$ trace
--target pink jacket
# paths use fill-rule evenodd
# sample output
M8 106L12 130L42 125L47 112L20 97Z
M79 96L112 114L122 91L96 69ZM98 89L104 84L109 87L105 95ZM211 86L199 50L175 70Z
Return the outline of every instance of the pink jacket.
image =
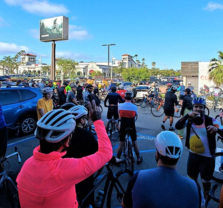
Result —
M78 203L76 197L75 183L76 184L88 177L105 165L112 157L112 148L111 143L107 135L103 122L99 120L94 123L98 138L98 151L94 154L80 159L70 158L60 158L66 154L66 152L62 152L62 153L54 151L49 154L44 154L39 152L40 148L39 146L34 149L33 154L24 164L17 178L19 197L21 205L21 208L78 208Z

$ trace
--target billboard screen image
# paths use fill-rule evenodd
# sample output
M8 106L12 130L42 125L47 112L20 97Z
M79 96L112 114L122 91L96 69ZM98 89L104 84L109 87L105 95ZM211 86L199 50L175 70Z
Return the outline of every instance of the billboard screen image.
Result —
M46 42L55 40L68 40L68 18L63 16L59 16L59 17L50 18L48 19L40 20L40 41Z

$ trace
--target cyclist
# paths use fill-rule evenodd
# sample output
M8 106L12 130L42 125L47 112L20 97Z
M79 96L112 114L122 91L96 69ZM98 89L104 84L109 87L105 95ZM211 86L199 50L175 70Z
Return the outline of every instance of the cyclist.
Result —
M125 143L125 137L127 133L126 128L129 127L133 130L130 131L130 134L135 152L137 157L137 164L139 164L141 163L143 159L142 156L140 156L139 148L137 144L137 138L135 124L135 117L137 114L137 106L131 103L132 97L133 99L133 95L132 91L127 91L125 94L125 103L119 105L118 109L121 120L120 135L120 139L119 146L117 152L117 158L120 158L122 153L122 149Z
M165 130L165 123L169 116L170 120L170 125L169 130L171 131L175 130L172 126L173 122L174 110L174 105L177 105L178 104L177 100L177 96L175 95L176 89L175 87L171 87L169 92L168 90L165 96L164 110L165 116L163 120L163 122L161 126L162 129Z
M114 81L112 80L111 79L111 83L108 87L108 91L110 92L112 88L112 87L116 87L116 84L112 82Z
M171 90L172 84L171 83L167 83L167 87L166 92L170 92Z
M59 101L59 105L62 106L65 102L66 104L66 97L65 88L67 84L66 82L63 82L63 84L58 90Z
M200 172L203 185L205 198L207 197L209 192L211 188L211 181L215 166L215 161L214 157L216 146L216 142L215 137L217 132L221 136L223 136L223 126L215 119L205 115L205 109L206 103L205 99L199 97L194 99L193 99L192 103L193 107L193 111L189 113L182 118L176 123L175 127L179 130L186 127L186 140L185 145L189 150L189 154L187 166L187 172L188 176L196 181L197 181L198 176Z
M68 148L76 125L75 118L71 113L62 109L50 111L37 122L37 128L35 131L36 138L39 139L40 145L34 149L33 154L24 164L17 178L19 196L21 207L44 208L78 208L78 203L76 197L75 185L87 178L106 164L112 157L112 146L105 129L103 121L101 119L101 114L96 107L95 102L93 102L93 110L89 102L89 109L91 118L94 122L95 129L98 137L98 151L94 154L80 158L61 158L67 153L64 150Z
M133 84L132 87L133 97L133 101L131 102L135 103L135 98L137 95L137 93L136 84Z
M180 104L182 105L185 94L185 85L184 87L183 82L180 82L180 87L179 91L180 97L179 95Z
M192 100L193 100L191 96L191 91L188 87L186 90L185 88L185 95L183 99L183 103L182 108L180 114L182 117L189 113L189 111L190 113L193 107L192 104ZM183 139L184 128L180 130L178 130L178 135L180 139Z
M114 85L111 89L111 91L106 97L104 102L104 106L107 107L108 107L107 116L106 129L108 124L108 122L112 119L113 115L116 122L117 131L118 129L119 131L118 121L119 117L118 110L118 103L120 103L124 102L124 101L120 95L121 94L116 93L116 88ZM109 106L107 106L107 105L107 100L109 104Z
M191 82L188 82L188 87L186 88L190 88L192 92L194 92L194 88L191 84Z
M53 89L49 87L45 87L45 89L44 87L42 91L43 95L43 98L39 99L37 103L37 112L38 120L48 112L52 110L53 110L53 100L51 99L53 94Z
M83 94L82 96L83 91L83 87L79 84L79 81L76 82L77 86L77 100L79 101L83 100Z
M87 123L87 116L88 112L86 108L83 106L79 105L71 108L69 110L75 117L76 123L76 127L66 154L64 157L75 158L81 158L86 156L91 155L98 151L98 144L96 139L93 134L89 131L85 129L84 129ZM80 200L83 200L91 190L94 186L94 176L92 175L88 177L88 178L81 182L76 185L77 198ZM87 199L84 203L83 206L84 207L95 204L94 203L94 191Z
M90 101L91 103L92 99L91 95L93 90L93 86L91 84L87 84L86 87L85 91L83 95L84 100L85 104L89 101Z
M0 160L4 158L6 152L7 146L8 133L4 117L3 112L1 105L1 102L0 105L0 136L1 134L0 141ZM0 165L0 174L3 170L1 166Z
M68 93L67 98L67 102L71 102L77 105L78 105L77 102L76 98L75 93L77 89L77 86L73 84L71 84L71 91Z
M95 83L93 93L97 96L99 97L99 90L98 85L99 84Z
M200 207L204 205L204 201L202 193L198 184L192 180L184 176L181 176L176 170L176 165L179 159L182 155L183 150L183 146L181 141L175 133L169 131L165 131L158 134L155 140L156 151L155 158L157 164L157 168L139 171L131 178L128 185L127 190L123 198L122 206L130 208L132 207L136 208L140 207L153 208L187 208L191 207L196 208Z
M124 86L118 86L118 90L117 93L121 96L124 101L125 99L125 92L128 90L124 90Z

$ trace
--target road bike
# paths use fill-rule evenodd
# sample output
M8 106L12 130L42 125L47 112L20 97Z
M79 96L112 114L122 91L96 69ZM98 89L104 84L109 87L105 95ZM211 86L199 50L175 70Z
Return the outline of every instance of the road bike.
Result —
M219 111L221 111L220 114L215 117L215 119L219 121L222 126L223 124L223 108L220 108Z
M12 207L13 208L20 208L19 200L18 191L15 181L8 175L4 169L3 168L3 172L0 173L0 186L3 185L3 187L7 194L9 200ZM10 158L17 155L18 161L18 163L21 163L21 158L20 154L17 150L17 147L15 147L15 152L5 157L4 159L0 160L0 166L2 166L4 162L5 162Z
M109 120L107 126L106 130L109 136L110 140L112 140L112 136L116 131L117 133L117 129L116 125L117 127L117 123L115 119L114 120L114 116L111 117L113 118Z
M110 167L111 163L107 163L105 166L107 170L100 178L89 193L86 195L84 199L80 200L79 201L79 207L82 208L83 204L90 195L99 187L101 183L105 181L104 189L99 191L103 192L101 193L102 199L100 205L97 205L97 207L103 208L106 202L106 208L119 207L121 206L122 199L124 195L127 188L128 183L133 174L129 169L123 169L119 171L115 174ZM102 170L102 169L98 170L101 174ZM121 163L125 163L125 161L121 161ZM122 184L119 182L122 181ZM106 201L106 197L107 197L107 201Z

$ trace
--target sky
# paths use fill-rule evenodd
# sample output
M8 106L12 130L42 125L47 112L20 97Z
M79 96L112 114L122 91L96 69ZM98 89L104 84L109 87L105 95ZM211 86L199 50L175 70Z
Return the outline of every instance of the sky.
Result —
M203 61L207 62L216 57L219 50L223 50L223 43L222 39L223 29L222 25L223 13L223 0L212 1L200 0L193 1L191 0L140 0L136 1L130 0L59 0L0 0L0 59L8 55L14 56L19 50L24 50L28 53L36 54L38 59L42 55L42 62L50 64L51 60L51 42L40 42L39 37L39 20L63 15L69 18L69 40L56 42L56 57L62 57L74 59L76 61L93 62L106 62L108 57L108 48L101 45L106 44L117 44L110 47L110 56L120 61L123 54L128 54L133 56L137 53L139 61L144 57L146 63L150 68L152 62L156 62L156 67L163 69L168 69L172 68L176 70L181 68L181 62L190 61Z

